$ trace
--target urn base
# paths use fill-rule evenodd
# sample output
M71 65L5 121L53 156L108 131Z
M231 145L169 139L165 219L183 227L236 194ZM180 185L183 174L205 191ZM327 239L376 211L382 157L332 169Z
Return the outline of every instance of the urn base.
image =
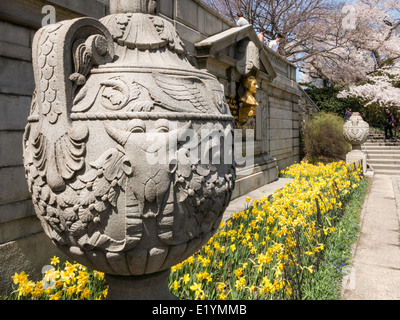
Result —
M346 156L346 163L352 164L353 162L358 163L356 162L361 162L363 169L363 173L364 175L367 171L367 159L365 154L361 151L361 146L360 149L354 149L354 145L353 147L353 150L349 153Z
M140 276L125 276L105 275L105 279L109 286L106 299L109 300L178 300L178 298L169 291L168 284L168 280L170 272L170 268L168 270L152 274Z

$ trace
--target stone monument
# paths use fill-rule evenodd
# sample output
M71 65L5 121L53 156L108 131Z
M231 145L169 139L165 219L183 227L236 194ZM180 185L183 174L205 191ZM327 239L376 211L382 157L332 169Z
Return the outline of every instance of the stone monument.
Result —
M362 119L361 115L357 112L353 112L353 113L349 120L344 123L343 133L345 138L352 146L352 150L346 156L346 163L350 163L361 161L363 166L363 171L365 175L367 169L366 160L366 156L361 149L361 145L368 139L369 133L369 124Z
M170 267L182 261L201 248L217 229L231 197L235 181L235 167L232 148L233 119L222 88L217 78L192 66L186 50L173 25L157 15L157 3L152 0L110 0L111 14L101 19L81 18L61 22L41 28L36 34L33 43L33 67L36 87L24 136L24 163L28 184L35 210L45 232L56 246L77 262L105 273L109 288L108 299L174 299L168 288L168 278Z

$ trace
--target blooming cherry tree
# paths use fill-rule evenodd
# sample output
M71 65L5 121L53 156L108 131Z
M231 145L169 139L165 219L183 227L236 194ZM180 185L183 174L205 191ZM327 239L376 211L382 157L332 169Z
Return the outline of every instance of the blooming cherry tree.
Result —
M317 79L325 81L329 81L338 87L344 88L339 97L359 97L368 104L375 103L382 105L399 105L400 97L400 37L400 0L392 0L379 1L373 0L356 0L352 6L353 10L345 11L333 10L330 20L321 27L319 33L326 38L313 44L320 47L320 54L305 59L302 66L305 76L303 80L310 81ZM354 25L343 23L351 14Z
M368 80L365 84L359 85L353 85L340 93L339 97L359 97L369 105L373 103L376 103L382 106L400 106L400 89L399 85L400 81L400 66L397 64L391 67L385 67L381 68L379 73L368 76Z

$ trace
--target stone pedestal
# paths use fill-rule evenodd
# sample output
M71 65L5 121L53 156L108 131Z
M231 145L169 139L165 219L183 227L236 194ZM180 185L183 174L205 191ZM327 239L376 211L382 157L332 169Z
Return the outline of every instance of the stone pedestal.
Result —
M358 145L356 149L352 148L354 149L346 155L346 163L352 164L353 162L357 163L360 162L362 163L363 171L364 175L367 171L367 159L366 155L362 152L361 148L362 147Z
M105 278L109 286L107 297L106 300L178 300L178 298L171 293L170 293L168 285L168 278L170 273L170 269L165 271L152 274L139 276L120 276L106 275Z

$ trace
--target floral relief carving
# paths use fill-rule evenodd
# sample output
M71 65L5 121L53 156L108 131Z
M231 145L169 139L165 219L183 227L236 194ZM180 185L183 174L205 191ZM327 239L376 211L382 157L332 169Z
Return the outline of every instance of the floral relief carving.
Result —
M140 94L140 90L139 86L135 83L128 85L123 79L119 78L115 78L101 82L101 86L103 87L102 94L102 99L101 103L104 108L111 110L119 110L125 107L128 103L130 101L137 99Z

